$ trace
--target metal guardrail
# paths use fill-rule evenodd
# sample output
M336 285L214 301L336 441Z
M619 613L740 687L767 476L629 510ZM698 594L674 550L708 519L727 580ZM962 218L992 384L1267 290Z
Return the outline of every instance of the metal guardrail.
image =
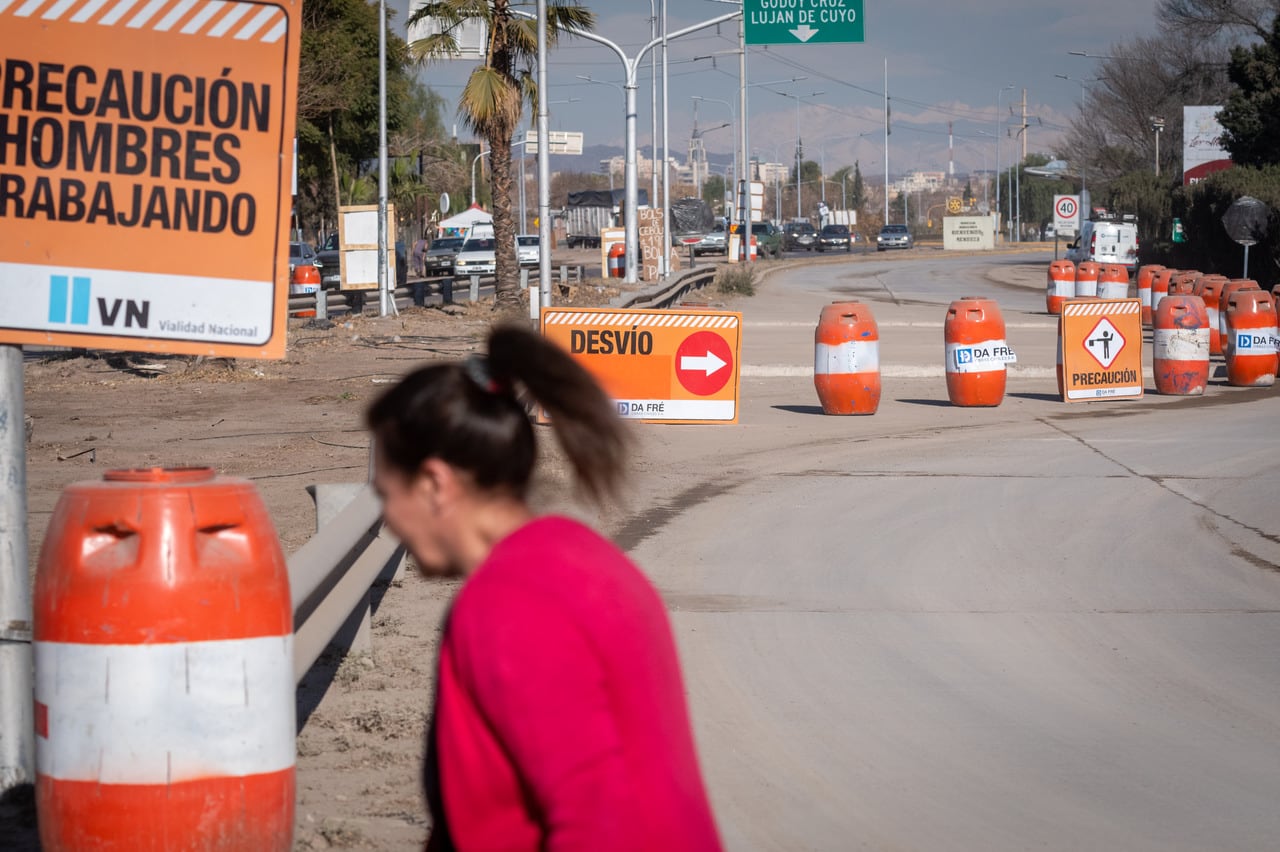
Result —
M341 636L349 650L368 650L370 589L380 577L390 578L402 568L405 554L403 546L383 525L379 500L367 483L311 487L317 505L318 532L287 560L294 613L294 674L299 683L329 645ZM653 289L626 295L613 307L659 309L670 306L690 292L708 285L714 279L715 267L695 268ZM289 299L292 311L295 299L301 300L303 309L317 297L309 295ZM411 299L409 288L396 288L397 301ZM345 299L345 294L328 290L324 295L333 302Z

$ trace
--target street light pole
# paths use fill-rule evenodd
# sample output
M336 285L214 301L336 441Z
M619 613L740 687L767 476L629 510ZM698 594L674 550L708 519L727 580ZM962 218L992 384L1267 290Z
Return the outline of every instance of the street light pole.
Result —
M997 223L996 231L998 235L1002 231L1003 215L1001 207L1001 186L999 173L1001 169L1000 148L1001 136L999 132L1002 124L1001 103L1003 92L1014 89L1014 84L1010 84L998 90L997 99L997 108L995 142L996 149L995 204Z
M794 99L796 103L796 135L795 158L796 175L795 179L796 185L796 219L803 218L802 205L802 178L803 146L800 131L800 102L802 98L819 96L826 93L822 91L816 91L805 95L795 95L783 92L777 94Z
M1155 135L1155 157L1154 170L1156 178L1160 176L1160 136L1165 126L1165 121L1163 117L1159 116L1152 116L1150 120L1151 124L1151 128Z
M485 150L474 157L471 166L471 205L474 207L477 203L477 194L476 165L480 159L488 155L491 151Z

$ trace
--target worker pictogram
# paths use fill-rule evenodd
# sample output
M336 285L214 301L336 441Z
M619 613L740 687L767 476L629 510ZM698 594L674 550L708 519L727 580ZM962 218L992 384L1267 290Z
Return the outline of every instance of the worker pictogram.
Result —
M1104 369L1108 368L1119 355L1126 343L1125 338L1105 316L1095 325L1093 329L1083 341L1085 348Z

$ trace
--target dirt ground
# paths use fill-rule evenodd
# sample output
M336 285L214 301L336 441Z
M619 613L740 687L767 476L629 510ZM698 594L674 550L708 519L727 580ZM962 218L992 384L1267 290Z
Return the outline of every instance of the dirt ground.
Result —
M368 468L368 440L360 421L368 403L400 375L432 359L458 359L477 349L495 316L490 301L444 308L410 308L397 317L356 317L326 324L291 319L287 357L280 361L224 361L125 353L27 352L24 407L33 427L27 455L30 562L33 574L44 534L59 494L70 483L98 478L109 468L208 465L222 475L254 481L270 512L286 555L301 546L314 532L316 516L305 486L315 483L364 481ZM408 571L397 588L375 590L374 652L366 656L321 660L300 687L299 698L297 849L400 849L420 847L428 828L418 780L440 618L455 585ZM572 503L552 441L536 492L539 509L573 512L607 526L611 519L588 514ZM618 290L596 279L561 295L556 304L604 305ZM33 828L11 812L0 828L0 848L36 849Z

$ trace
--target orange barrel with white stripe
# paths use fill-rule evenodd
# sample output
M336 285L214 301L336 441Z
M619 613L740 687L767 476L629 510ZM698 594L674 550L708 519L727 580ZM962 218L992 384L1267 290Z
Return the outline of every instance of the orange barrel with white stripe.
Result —
M1169 294L1170 279L1182 270L1167 268L1162 268L1155 273L1151 280L1151 288L1152 310L1154 316L1154 311L1158 308L1160 300Z
M945 370L949 399L953 405L965 407L995 407L1002 402L1006 387L1006 365L1017 360L1005 337L1005 323L997 303L990 299L965 297L951 303L944 324Z
M881 393L878 327L870 310L866 305L858 302L835 302L823 309L815 334L815 387L824 413L834 415L870 415L877 411Z
M292 844L295 791L295 700L291 602L285 559L258 491L247 481L215 477L213 469L197 467L108 471L102 481L72 483L60 496L41 548L34 593L36 796L42 850L64 850L286 852Z
M1141 306L1142 321L1143 325L1148 327L1152 325L1153 309L1151 283L1156 272L1165 269L1164 265L1150 264L1140 267L1137 276L1137 288Z
M1224 355L1225 355L1227 328L1225 314L1230 297L1240 290L1253 290L1260 289L1256 281L1249 279L1229 279L1227 284L1225 285L1219 298L1219 330Z
M1100 272L1097 285L1097 297L1105 299L1123 299L1128 298L1129 284L1129 273L1123 265L1115 264L1104 264Z
M1277 314L1274 299L1270 293L1260 290L1242 289L1229 296L1225 313L1227 332L1223 340L1223 352L1226 362L1228 383L1234 386L1270 386L1274 384L1279 363L1280 340L1277 330Z
M293 271L289 288L289 296L317 294L321 287L321 278L319 270L312 263L297 265ZM316 311L313 307L295 312L291 315L298 317L316 317Z
M1075 277L1075 266L1070 260L1054 260L1050 265L1047 274L1046 301L1047 310L1051 315L1060 313L1062 303L1067 299L1074 297Z
M1209 378L1210 330L1208 314L1203 300L1195 295L1172 294L1162 300L1153 317L1153 368L1155 387L1158 393L1166 395L1199 395L1204 393Z
M625 245L622 243L615 243L610 246L607 256L608 277L625 278Z
M1096 297L1098 280L1101 270L1101 265L1092 261L1084 261L1077 265L1074 292L1075 298L1086 297Z
M1208 318L1210 335L1210 355L1221 355L1221 339L1219 309L1222 292L1229 280L1226 276L1216 275L1206 275L1198 282L1200 298L1204 301Z
M1178 272L1169 279L1168 295L1194 295L1195 285L1198 280L1203 277L1203 273L1195 270Z
M749 261L753 262L758 260L758 240L756 236L752 235L749 241Z

